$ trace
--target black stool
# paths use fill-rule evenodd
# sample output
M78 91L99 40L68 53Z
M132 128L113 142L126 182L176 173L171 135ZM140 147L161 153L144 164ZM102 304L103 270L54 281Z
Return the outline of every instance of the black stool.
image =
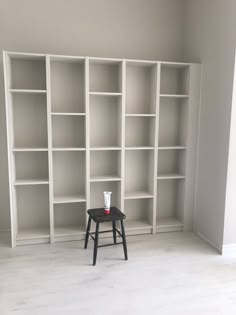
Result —
M124 223L123 221L126 217L120 210L115 207L111 207L110 212L108 215L104 213L104 208L89 209L87 212L89 216L86 232L86 235L84 248L86 249L87 247L89 236L94 240L93 264L94 265L96 265L97 252L97 248L100 247L110 246L115 245L123 244L123 245L125 260L128 260L127 247L125 232ZM98 239L99 233L107 233L109 232L113 232L113 237L114 243L110 244L100 245L98 245ZM104 222L112 222L112 230L108 230L99 232L99 224ZM91 233L90 234L91 220L93 220L96 224L96 231ZM116 221L120 221L121 227L121 233L116 227ZM122 242L117 243L116 236L116 232L122 238ZM95 234L95 237L92 235Z

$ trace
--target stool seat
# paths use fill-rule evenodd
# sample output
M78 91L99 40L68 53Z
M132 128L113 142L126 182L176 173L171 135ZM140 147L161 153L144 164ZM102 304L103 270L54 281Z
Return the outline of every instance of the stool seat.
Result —
M104 212L104 208L101 208L89 209L87 212L92 219L95 223L100 222L98 223L106 222L110 222L115 221L122 220L126 218L125 214L115 207L111 207L110 210L110 214L105 214Z
M116 245L123 245L125 260L128 260L127 246L125 232L124 224L123 220L126 218L125 214L115 207L110 207L110 213L108 214L105 213L104 208L99 208L91 209L87 210L88 215L89 215L86 232L84 248L86 249L88 244L89 236L91 237L94 242L93 265L96 265L97 253L97 249L100 247ZM113 243L111 244L98 245L98 239L100 233L107 233L112 231L113 235ZM99 227L100 223L104 223L105 222L111 222L112 226L112 230L99 231ZM96 228L95 232L90 232L91 223L92 219L96 224ZM116 221L120 221L120 230L116 228ZM117 243L117 234L121 237L122 241Z

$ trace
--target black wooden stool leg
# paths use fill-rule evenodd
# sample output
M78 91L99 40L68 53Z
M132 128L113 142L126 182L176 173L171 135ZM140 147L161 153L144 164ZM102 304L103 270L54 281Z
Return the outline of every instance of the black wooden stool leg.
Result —
M91 216L89 216L87 227L86 232L85 243L84 247L86 250L87 246L89 237L90 228L91 224Z
M123 220L120 220L121 226L122 235L123 245L125 260L128 260L127 246L126 239L125 230Z
M93 261L93 265L96 265L97 253L98 244L99 228L99 222L97 222L96 225L96 230L95 235L94 246Z
M112 221L113 233L113 237L114 243L115 245L117 241L116 240L116 221Z

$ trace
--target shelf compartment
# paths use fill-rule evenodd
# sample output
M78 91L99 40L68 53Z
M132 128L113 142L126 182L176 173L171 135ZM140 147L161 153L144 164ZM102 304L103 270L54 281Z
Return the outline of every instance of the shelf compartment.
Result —
M157 230L161 232L176 231L183 230L183 218L184 212L183 214L184 208L184 186L185 184L183 180L169 179L171 180L162 180L157 182Z
M99 96L90 96L90 147L120 147L121 143L121 100L116 97L108 97L110 98Z
M187 127L188 105L188 99L183 99L165 98L160 100L160 108L159 131L159 146L162 147L182 146L182 147L186 146L187 136Z
M111 206L114 206L120 209L121 203L121 183L118 181L109 181L107 182L91 182L90 185L90 196L91 194L90 207L93 208L100 208L104 207L104 191L110 191L112 192L111 201Z
M162 64L161 67L161 72L160 89L160 93L166 95L164 94L171 95L181 95L188 95L189 91L189 66L184 65L182 66L176 65L176 66L169 64Z
M148 199L137 199L133 200L126 200L125 203L125 213L126 217L125 224L126 230L128 234L135 234L140 232L143 233L150 233L152 232L153 224L153 201Z
M33 56L26 56L23 58L16 56L10 56L11 61L10 88L14 89L33 90L46 90L46 62L45 57Z
M85 171L86 167L85 156L85 152L76 151L66 152L53 152L53 177L54 199L55 203L73 202L84 201L85 199Z
M125 131L126 131L125 139L125 143L126 147L153 147L155 143L155 118L151 117L126 117Z
M91 60L90 58L89 67L89 91L93 93L93 92L110 93L121 93L121 89L122 85L121 83L122 75L122 62L120 61L93 60Z
M86 229L86 203L75 203L71 204L60 204L54 205L54 229L55 237L82 234L80 233L84 234Z
M23 184L25 181L25 184L32 182L32 184L38 182L48 182L48 153L46 152L16 152L14 156L15 160L15 176L16 184Z
M49 235L49 190L47 185L34 185L30 186L29 185L25 186L16 186L16 194L17 216L17 240L19 240L48 237Z
M13 121L14 147L17 148L35 148L33 147L43 148L48 146L47 141L47 112L46 95L40 94L13 94L12 97L12 107Z
M157 83L156 79L157 73L157 69L156 65L144 63L127 62L126 79L126 114L155 114L156 110L156 87Z
M114 180L120 180L121 174L121 152L119 151L105 151L101 150L103 151L91 151L90 158L90 174L91 178L90 179L91 181Z
M178 178L184 178L185 170L186 154L185 150L160 150L159 154L158 155L158 166L157 171L158 169L158 173L157 175L159 179Z
M85 117L83 116L67 116L69 115L64 116L58 115L60 116L52 116L52 143L53 149L56 148L85 148Z
M51 104L53 112L68 112L81 113L85 112L85 61L82 59L58 59L54 58L51 62Z
M147 150L141 150L137 151L135 150L126 151L125 158L125 197L133 196L137 198L143 197L146 198L150 198L153 196L154 168L154 152Z

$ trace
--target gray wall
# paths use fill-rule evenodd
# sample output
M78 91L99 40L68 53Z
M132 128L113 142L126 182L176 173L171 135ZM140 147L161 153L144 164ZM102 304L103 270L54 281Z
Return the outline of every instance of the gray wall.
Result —
M5 50L80 55L128 58L181 61L183 56L183 33L184 9L182 0L69 0L42 0L38 1L26 0L0 0L0 51ZM9 209L6 146L5 119L3 84L2 61L0 61L0 179L0 229L9 228Z
M222 243L232 242L236 243L236 221L235 208L230 210L232 214L226 213L227 219L225 228L227 232L223 241L225 206L225 198L227 171L229 135L231 109L232 87L233 80L234 60L236 37L236 0L186 0L185 5L186 20L185 37L185 55L187 60L196 60L203 63L202 100L200 124L200 142L196 210L195 230L208 240L221 251L222 247Z

